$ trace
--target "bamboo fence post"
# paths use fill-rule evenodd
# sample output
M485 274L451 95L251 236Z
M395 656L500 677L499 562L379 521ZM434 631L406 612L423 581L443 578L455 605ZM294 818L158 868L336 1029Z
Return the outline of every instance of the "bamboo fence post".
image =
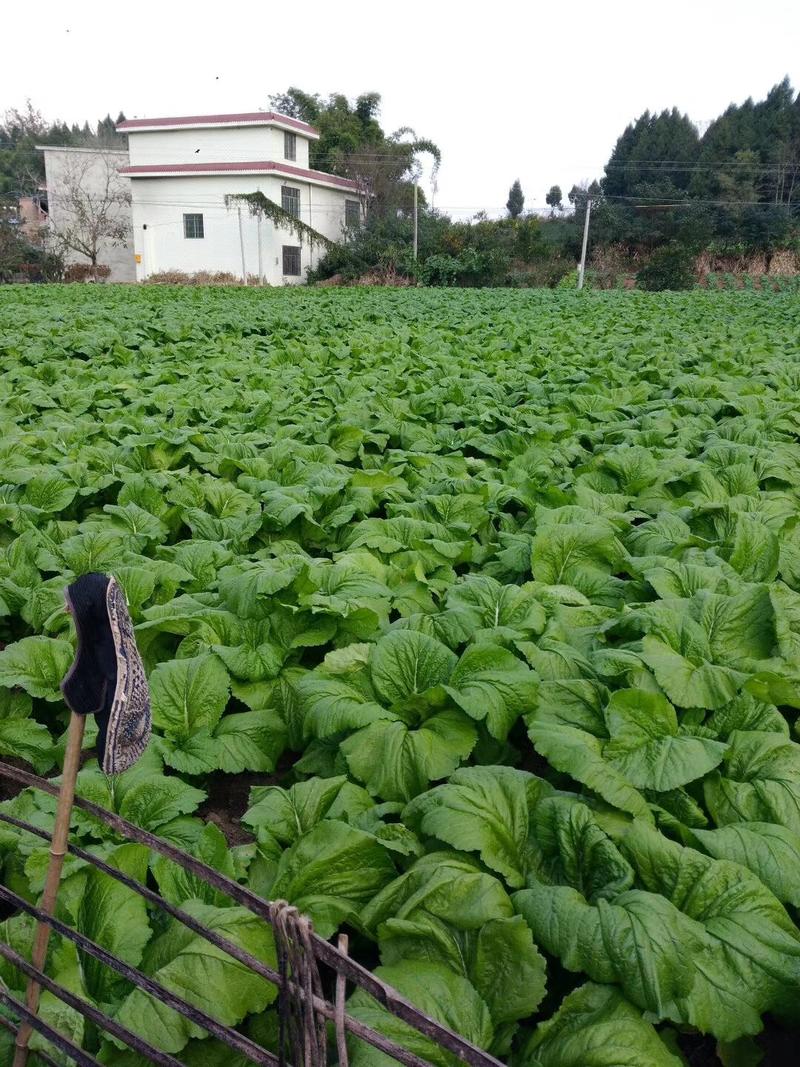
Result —
M339 1067L349 1067L348 1054L346 1040L345 1017L346 977L344 973L337 971L335 987L335 1025ZM338 935L338 949L344 955L348 955L349 939L345 932Z
M50 857L40 909L48 915L54 915L61 874L68 843L70 823L85 726L85 717L71 711L65 752L61 786L59 792L50 852ZM32 965L40 971L44 971L51 926L44 921L39 921L36 928L32 956ZM32 1028L29 1022L22 1021L16 1035L13 1067L26 1067ZM33 1015L37 1015L40 996L40 984L32 976L28 981L26 993L26 1006Z

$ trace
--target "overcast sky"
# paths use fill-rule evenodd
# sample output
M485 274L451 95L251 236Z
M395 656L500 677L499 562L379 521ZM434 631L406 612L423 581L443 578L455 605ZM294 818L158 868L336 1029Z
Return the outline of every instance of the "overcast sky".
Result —
M443 156L435 204L461 218L483 208L493 215L503 211L510 183L519 176L529 208L542 205L549 185L559 183L565 194L573 183L599 176L618 135L640 112L676 106L702 125L731 103L762 96L788 73L796 89L800 87L800 0L658 0L571 0L570 4L453 2L408 0L404 3L339 4L314 0L230 4L142 0L116 5L105 0L42 0L24 16L20 8L0 66L0 109L22 105L28 96L47 118L92 122L107 112L143 117L266 109L269 95L293 84L319 93L377 91L383 96L382 123L388 132L404 124L439 143Z

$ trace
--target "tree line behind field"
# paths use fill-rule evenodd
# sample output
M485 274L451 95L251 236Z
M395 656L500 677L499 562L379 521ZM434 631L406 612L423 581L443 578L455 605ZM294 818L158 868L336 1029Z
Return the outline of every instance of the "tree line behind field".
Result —
M558 185L534 192L534 201L544 198L550 210L545 217L525 210L524 182L515 178L508 191L506 218L490 219L482 212L466 222L455 222L422 202L419 215L419 258L415 264L411 251L410 184L416 153L396 184L394 198L374 197L364 225L342 247L332 250L314 274L315 281L339 274L345 281L364 274L405 276L432 285L553 285L570 280L580 253L587 202L592 201L590 241L597 276L638 273L644 285L693 285L696 258L706 252L709 262L758 261L759 271L770 272L776 252L800 252L800 98L786 77L761 101L732 104L701 133L690 119L676 109L644 113L625 128L615 145L601 175L585 186L573 185L565 197ZM295 107L294 115L327 127L318 149L329 169L354 178L366 141L378 134L376 96L362 97L352 107L341 96L325 100L293 90L272 101ZM370 134L360 141L357 130L365 99L370 103ZM336 156L328 146L335 142L341 155ZM352 149L343 146L349 137Z
M800 99L787 78L774 86L763 100L732 104L702 132L678 109L644 113L626 127L617 140L602 173L587 185L573 185L564 196L560 187L526 190L524 175L510 181L504 218L490 218L482 212L462 222L432 208L418 189L418 259L412 253L414 186L424 160L436 171L442 156L435 142L407 126L387 133L380 124L380 95L371 91L351 100L338 93L326 97L293 87L269 98L269 107L315 125L321 136L311 144L311 166L355 180L363 206L361 224L343 233L343 242L327 254L308 280L373 278L435 285L514 286L571 284L581 247L587 204L591 199L590 279L604 285L614 278L638 273L641 285L693 285L696 263L758 262L758 272L769 273L778 262L800 262ZM47 122L29 103L26 109L9 111L0 127L0 208L12 206L20 196L35 194L44 182L43 157L37 143L121 147L125 142L109 114L93 127ZM11 228L0 210L0 278L35 252ZM538 204L544 198L550 212L541 215L525 209L526 193Z

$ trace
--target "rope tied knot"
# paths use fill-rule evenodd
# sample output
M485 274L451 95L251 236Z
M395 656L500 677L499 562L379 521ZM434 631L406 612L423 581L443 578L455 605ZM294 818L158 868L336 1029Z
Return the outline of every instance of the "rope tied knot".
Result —
M315 1009L315 998L323 999L322 985L311 937L313 927L310 919L285 900L276 900L269 903L269 913L274 936L281 984L278 1003L279 1023L279 1067L285 1067L287 1045L291 1046L294 1067L327 1067L327 1038L325 1017Z

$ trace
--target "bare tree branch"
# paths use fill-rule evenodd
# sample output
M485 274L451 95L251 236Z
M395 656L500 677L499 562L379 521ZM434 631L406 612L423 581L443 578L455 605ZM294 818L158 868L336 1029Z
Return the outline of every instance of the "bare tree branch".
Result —
M86 257L90 263L96 281L97 277L98 258L105 245L120 246L126 243L131 233L130 210L131 196L123 178L118 173L118 158L111 153L101 152L68 154L56 188L50 191L49 198L54 238L62 248Z

